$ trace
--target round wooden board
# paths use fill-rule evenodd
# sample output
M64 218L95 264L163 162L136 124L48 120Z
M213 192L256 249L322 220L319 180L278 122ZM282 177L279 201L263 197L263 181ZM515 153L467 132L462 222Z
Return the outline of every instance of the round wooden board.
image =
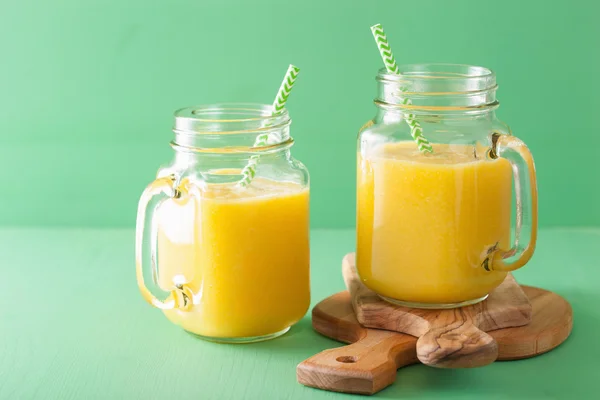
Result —
M397 368L418 362L415 352L417 338L405 334L362 327L356 319L350 301L349 293L345 291L328 297L315 306L312 313L313 326L316 331L332 339L353 344L324 351L298 364L297 373L298 381L305 385L322 389L350 393L373 394L394 382ZM563 298L555 293L534 287L522 286L532 305L533 311L531 323L525 326L497 330L488 332L498 343L498 360L515 360L533 357L552 350L566 340L572 329L572 310L570 304Z

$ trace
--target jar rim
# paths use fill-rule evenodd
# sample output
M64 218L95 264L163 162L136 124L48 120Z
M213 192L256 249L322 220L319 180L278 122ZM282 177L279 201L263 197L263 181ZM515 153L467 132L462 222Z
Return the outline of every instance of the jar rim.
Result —
M176 110L174 114L175 120L173 131L177 133L198 134L242 134L266 130L281 129L292 123L286 108L276 115L273 115L273 106L259 103L215 103L188 107Z
M496 97L497 86L495 73L490 68L461 64L430 63L432 64L407 64L399 65L399 74L390 73L384 68L380 69L376 79L378 83L378 96L375 100L376 105L420 112L438 112L487 111L497 108L498 104Z
M400 73L394 74L387 71L386 68L382 68L378 71L377 80L380 81L384 80L396 82L408 79L430 79L453 80L470 80L491 78L495 77L495 72L489 68L466 64L438 63L420 63L418 64L402 64L398 65Z

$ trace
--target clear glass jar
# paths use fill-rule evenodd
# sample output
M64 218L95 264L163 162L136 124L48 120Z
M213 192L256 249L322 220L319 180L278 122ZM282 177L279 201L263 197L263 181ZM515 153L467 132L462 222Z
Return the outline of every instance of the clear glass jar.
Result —
M283 334L306 313L310 302L309 279L309 176L306 168L291 156L290 149L294 143L289 131L291 121L286 110L273 118L271 106L252 104L219 104L181 109L175 113L174 139L170 144L175 151L172 163L160 169L156 180L147 187L141 197L138 210L136 242L136 261L138 285L144 298L152 305L163 310L170 320L190 332L209 340L231 342L249 342L269 339ZM257 163L254 179L247 186L241 185L242 170L252 160ZM257 136L268 133L267 145L255 147Z
M452 308L481 301L504 280L507 272L522 267L531 257L535 247L537 231L537 190L533 157L523 142L511 135L509 127L497 118L495 112L499 105L496 99L496 76L490 69L463 65L426 64L400 66L401 75L394 75L381 70L378 75L377 115L363 126L358 138L357 243L357 270L364 283L386 300L405 306L421 308ZM418 127L433 146L433 153L420 152L412 136ZM515 238L511 241L511 208L513 185L516 197L516 221Z

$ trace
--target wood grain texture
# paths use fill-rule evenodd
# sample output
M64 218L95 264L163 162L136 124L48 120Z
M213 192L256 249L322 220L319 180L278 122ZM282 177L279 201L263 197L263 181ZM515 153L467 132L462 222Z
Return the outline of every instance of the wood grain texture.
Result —
M337 299L331 302L325 301L313 309L313 325L317 331L329 337L352 344L348 346L324 351L306 360L297 367L297 380L302 384L334 391L364 394L373 394L393 383L396 377L396 370L403 366L417 362L414 337L389 331L364 328L355 319L353 310L348 299ZM341 297L347 297L347 292L343 292Z
M342 269L345 282L352 299L352 304L359 322L366 327L390 330L409 334L418 337L417 348L417 357L424 364L435 367L448 368L469 368L487 365L496 360L498 353L497 343L485 332L503 328L523 326L531 321L531 303L510 273L501 285L492 292L487 300L474 305L448 310L425 310L398 306L385 301L364 285L356 273L354 252L344 256Z
M362 327L354 315L349 292L344 291L325 299L315 306L312 313L312 322L315 330L325 336L351 345L323 351L299 364L297 368L297 380L304 385L322 389L350 393L373 394L394 382L396 369L419 362L416 356L417 338L407 334ZM523 290L530 300L532 307L532 320L528 325L491 331L489 335L494 339L498 346L498 360L514 360L533 357L554 349L567 339L572 329L573 320L571 306L567 301L557 294L541 289L523 286ZM355 363L344 363L339 360L353 360ZM373 348L368 347L370 343L376 344ZM370 336L371 332L381 336ZM372 337L379 337L378 341ZM381 362L387 358L388 362Z

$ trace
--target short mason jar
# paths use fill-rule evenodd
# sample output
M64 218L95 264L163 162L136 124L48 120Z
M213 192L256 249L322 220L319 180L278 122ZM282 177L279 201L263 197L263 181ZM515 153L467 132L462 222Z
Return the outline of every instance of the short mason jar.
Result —
M534 162L530 152L523 142L511 135L511 129L496 117L496 76L491 70L477 66L437 64L400 65L401 74L391 74L382 69L378 75L377 115L364 125L358 136L357 201L357 270L364 284L388 301L405 306L421 308L452 308L480 302L505 279L507 272L521 267L532 257L537 237L537 191ZM431 143L433 152L420 151L415 139L421 134ZM516 216L514 236L511 240L511 209L513 186L516 199Z
M156 180L147 187L140 199L137 218L136 251L137 281L143 297L152 305L161 309L170 320L184 329L205 339L224 342L251 342L274 338L284 333L306 313L310 302L309 277L309 176L306 168L291 156L290 118L286 110L272 117L272 107L267 105L231 103L185 108L175 112L174 140L170 143L174 151L174 161L159 170Z

